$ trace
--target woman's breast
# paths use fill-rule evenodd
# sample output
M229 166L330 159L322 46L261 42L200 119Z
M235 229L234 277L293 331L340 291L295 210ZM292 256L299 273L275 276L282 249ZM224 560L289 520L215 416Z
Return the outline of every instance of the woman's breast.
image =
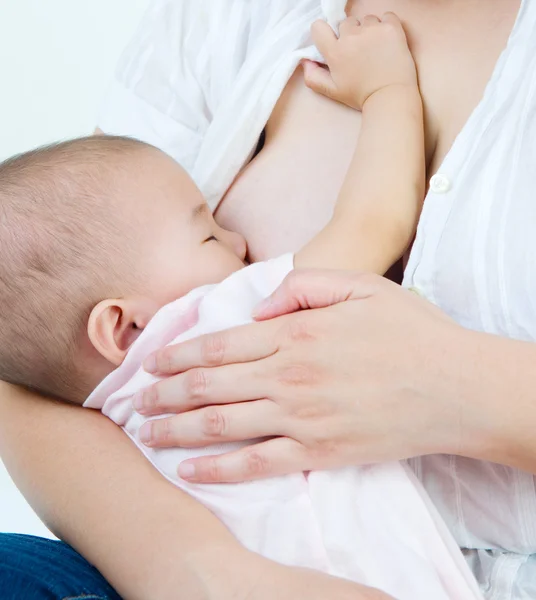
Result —
M219 206L216 217L223 226L242 233L248 241L251 261L261 260L299 249L326 224L330 217L358 138L361 117L359 113L314 94L305 87L299 68L287 85L266 127L266 142L260 153L237 177ZM429 172L435 172L473 109L478 104L498 58L505 45L519 5L519 0L484 0L468 3L464 0L447 2L427 3L425 11L420 0L353 0L347 8L358 17L371 12L380 13L395 9L404 21L417 65L425 106L427 138L426 142Z
M361 114L316 95L305 87L300 67L289 82L276 106L266 127L266 138L262 150L238 176L218 208L216 218L221 225L244 235L248 241L249 254L252 261L262 260L299 249L326 224L330 216L357 141L361 118Z

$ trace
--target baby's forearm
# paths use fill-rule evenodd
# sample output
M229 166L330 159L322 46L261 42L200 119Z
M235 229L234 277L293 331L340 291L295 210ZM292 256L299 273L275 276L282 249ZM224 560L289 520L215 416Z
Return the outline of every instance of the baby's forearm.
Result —
M360 137L330 223L296 256L296 267L357 269L383 274L405 252L413 237L421 208L425 184L424 130L422 101L417 86L393 86L379 91L365 103Z

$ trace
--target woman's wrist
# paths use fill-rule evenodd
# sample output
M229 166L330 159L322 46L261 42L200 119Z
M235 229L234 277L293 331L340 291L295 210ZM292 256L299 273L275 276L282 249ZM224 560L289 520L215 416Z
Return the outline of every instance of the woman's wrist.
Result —
M423 432L413 447L413 455L442 454L452 454L470 457L482 457L495 435L489 426L483 413L489 393L489 364L492 354L489 347L490 336L471 331L442 316L442 323L438 323L433 336L424 336L425 346L420 348L421 364L410 388L415 412L414 419L422 421L417 428Z
M444 358L446 367L442 382L440 377L436 378L435 387L431 394L442 395L444 407L450 401L451 407L445 409L450 425L446 429L442 447L435 450L518 467L532 472L536 472L536 444L533 432L536 425L536 370L536 345L459 328L443 346ZM441 415L438 415L438 430L441 434Z

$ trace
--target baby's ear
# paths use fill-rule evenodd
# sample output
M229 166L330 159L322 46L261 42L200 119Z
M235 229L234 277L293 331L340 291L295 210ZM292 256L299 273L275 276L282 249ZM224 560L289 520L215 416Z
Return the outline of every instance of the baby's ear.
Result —
M95 349L107 360L115 366L122 364L130 347L134 343L156 311L155 306L151 309L146 302L134 299L111 299L102 301L92 310L88 323L88 336Z

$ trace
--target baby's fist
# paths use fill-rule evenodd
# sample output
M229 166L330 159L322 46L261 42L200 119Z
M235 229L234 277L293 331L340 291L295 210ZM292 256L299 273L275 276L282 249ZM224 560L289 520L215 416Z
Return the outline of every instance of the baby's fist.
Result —
M308 60L304 64L305 81L307 85L315 91L356 109L361 110L368 99L377 92L387 87L400 85L417 87L417 75L414 61L408 46L405 32L399 19L394 13L386 13L381 20L377 17L371 15L364 18L362 23L351 16L341 23L339 39L329 25L323 21L316 21L312 27L313 40L326 61L330 71Z

